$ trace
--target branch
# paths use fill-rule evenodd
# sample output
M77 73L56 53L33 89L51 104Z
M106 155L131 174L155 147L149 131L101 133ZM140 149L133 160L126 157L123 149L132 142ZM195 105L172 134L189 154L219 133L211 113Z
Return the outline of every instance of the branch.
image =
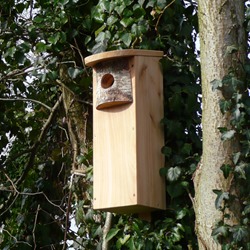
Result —
M70 188L69 193L67 208L66 214L65 225L64 238L64 242L62 250L65 250L67 246L67 234L68 230L69 218L70 208L70 204L72 196L72 191Z
M29 102L27 101L33 102L39 104L44 107L50 111L51 111L51 107L50 107L47 105L37 100L28 98L0 98L0 101L20 101Z
M34 19L33 18L33 0L31 0L30 3L30 14L29 12L30 16L30 20Z
M60 104L62 100L62 93L61 95L57 101L54 106L51 110L51 112L43 127L36 143L35 142L31 148L31 153L30 157L22 174L16 182L16 186L18 186L24 179L28 173L30 169L33 165L37 149L39 145L42 141L54 117L56 111Z
M30 150L30 156L28 161L23 171L23 172L19 178L14 184L13 182L13 188L15 187L16 190L14 191L17 191L16 187L21 184L34 164L35 155L36 155L38 147L42 141L55 115L56 111L58 108L62 100L62 93L61 95L57 101L52 109L50 114L42 129L40 134L37 140L33 145ZM18 193L15 195L11 194L8 198L8 199L5 203L6 206L8 206L8 208L4 210L1 214L1 216L8 211L8 210L14 203L20 193ZM45 194L43 194L47 199L49 201L48 196L47 198ZM0 208L0 211L4 209L3 206L1 210ZM60 209L63 211L61 208ZM14 195L14 199L13 197Z
M172 5L175 1L176 0L174 0L171 2L166 6L164 8L161 12L161 13L158 18L155 28L156 32L158 32L158 26L161 18L166 9Z
M35 217L34 226L32 232L33 240L34 244L34 248L33 249L35 250L36 248L35 232L35 231L37 223L38 214L40 209L40 204L38 204Z
M86 71L86 72L89 77L88 71L86 69L83 56L80 49L79 48L78 44L75 38L74 39L74 40L76 47L77 50L81 59L82 63L83 66Z
M43 195L50 204L58 208L65 214L65 211L58 205L52 202L47 196L44 192L37 192L33 193L27 192L22 192L18 191L16 186L9 176L4 172L4 174L7 179L11 184L11 185L13 188L13 190L1 189L3 191L14 192L15 197L13 201L7 209L2 213L1 213L0 217L6 212L8 211L11 206L12 206L19 195L25 195L30 196L39 195ZM10 200L11 195L8 199Z
M25 244L31 247L33 246L27 242L23 241L18 241L16 237L12 235L9 231L3 228L2 231L7 233L11 238L13 238L16 244Z
M68 90L71 94L75 96L75 93L67 86L61 81L57 79L56 78L56 82L62 87Z
M112 213L108 212L107 211L105 223L103 229L103 237L102 250L108 250L108 241L106 241L106 238L107 234L109 231L111 227L112 217Z
M34 64L30 65L22 69L16 69L12 71L11 71L5 75L3 75L0 79L0 81L5 79L9 79L10 77L23 75L28 73L34 70L34 65L32 65ZM39 67L36 69L40 69L43 67Z

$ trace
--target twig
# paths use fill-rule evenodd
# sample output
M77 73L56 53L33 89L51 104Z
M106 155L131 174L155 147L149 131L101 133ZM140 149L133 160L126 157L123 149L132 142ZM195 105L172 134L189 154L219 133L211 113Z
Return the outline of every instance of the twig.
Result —
M75 134L73 130L71 120L69 120L67 124L68 126L69 135L72 146L73 155L72 166L72 167L73 172L76 168L76 161L78 153L78 148L77 139Z
M111 227L112 217L112 213L108 212L107 211L105 223L103 229L103 237L102 250L108 250L108 241L106 239L107 234L109 231Z
M56 207L60 210L61 210L62 213L65 213L65 210L64 210L58 205L51 201L48 197L44 192L38 192L32 193L20 192L20 195L34 196L37 195L43 195L49 203L55 207Z
M40 204L38 204L35 217L34 226L32 232L33 239L34 245L34 250L36 249L36 242L35 233L37 221L38 215L40 208Z
M20 194L16 194L16 197L15 195L14 199L12 195L9 196L7 201L5 203L9 206L0 214L0 218L10 209L15 202L19 195ZM9 205L8 203L11 201L11 202Z
M158 26L161 18L166 9L172 5L175 1L176 0L174 0L171 2L166 6L164 8L161 12L161 13L158 18L157 21L155 28L155 31L158 32Z
M51 110L51 112L43 127L37 140L33 145L30 150L30 156L28 161L21 175L18 180L14 183L13 184L14 186L12 187L16 187L20 185L27 175L29 171L33 166L34 161L35 157L38 147L42 141L55 115L55 113L59 106L62 100L62 93L61 95L57 101L54 106ZM13 198L13 194L9 196L7 201L4 203L9 207L0 214L2 215L7 212L9 208L13 205L15 201L18 196L18 194ZM4 209L3 207L0 211Z
M31 0L30 3L30 20L34 19L33 18L33 0Z
M67 86L61 81L57 79L56 78L56 82L61 86L66 89L74 96L75 96L75 93Z
M17 189L16 188L16 187L13 182L10 178L5 172L4 174L7 179L11 184L15 192L14 194L19 193Z
M12 203L0 216L2 216L12 205L19 195L35 196L36 195L43 195L48 202L55 207L56 207L60 210L61 210L62 213L66 213L65 212L61 207L61 206L56 204L49 199L47 195L43 192L32 192L34 193L28 192L22 192L18 191L15 185L11 179L9 177L8 179L11 183L13 187L14 191L13 190L5 189L1 188L1 191L12 192L13 194L13 191L15 196L16 194L16 197L15 197L13 202ZM7 176L6 177L7 179Z
M28 162L22 174L16 182L16 186L18 186L23 180L26 176L28 172L33 165L34 160L36 153L38 147L46 133L51 123L56 111L60 104L62 100L62 95L61 95L58 100L55 104L54 106L51 110L51 112L43 127L39 136L36 143L31 147L31 154Z
M26 67L22 69L17 69L10 72L5 75L4 75L0 78L0 82L1 81L5 79L10 79L10 77L19 76L26 74L33 71L34 70L34 66L33 64L31 65ZM35 69L42 69L42 67L38 67Z
M74 64L74 67L76 67L76 62L74 61L63 61L61 62L57 62L57 65L64 64Z
M3 165L8 165L7 164L9 163L7 162L11 162L11 161L16 159L23 155L27 154L31 152L31 149L27 149L27 150L22 151L24 152L16 153L13 157L7 156L9 157L5 160L4 164L2 165L1 163L0 166L0 171L3 171Z
M51 107L50 107L44 103L43 103L40 101L34 99L26 98L0 98L0 101L18 101L29 102L33 102L39 104L44 107L50 111L51 111Z
M16 237L11 234L8 230L4 229L2 229L2 231L7 233L9 236L13 238L16 244L25 244L31 247L33 246L27 242L23 241L18 241Z
M66 119L68 120L67 124L69 135L70 140L72 147L73 158L72 163L72 169L75 170L76 168L76 161L78 153L78 145L77 138L75 134L72 126L72 122L71 119ZM66 88L63 88L63 103L66 116L70 115L69 114L69 107L74 101L75 94L70 90L70 93L73 95L71 99L70 100L70 104L68 104L67 100L68 98L66 97L71 96L66 92L69 90L66 86ZM65 86L64 83L61 82L62 86Z
M70 188L69 193L69 194L67 206L66 216L65 223L64 238L64 242L62 250L65 250L67 246L66 244L67 242L67 238L68 226L69 220L70 204L72 196L72 191Z
M76 47L77 50L81 59L82 63L83 66L86 71L87 76L89 76L88 71L87 72L86 68L83 56L80 49L79 48L78 44L75 38L74 39L74 40Z

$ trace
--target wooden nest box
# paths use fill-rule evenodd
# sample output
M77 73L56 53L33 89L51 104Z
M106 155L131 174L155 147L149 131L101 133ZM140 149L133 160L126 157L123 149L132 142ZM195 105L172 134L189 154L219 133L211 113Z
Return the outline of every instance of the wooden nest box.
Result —
M164 178L160 176L159 169L164 166L164 157L160 150L164 144L164 138L163 129L160 122L164 115L163 106L163 79L159 60L163 57L163 52L159 51L143 50L135 50L124 50L105 52L87 57L85 60L86 65L93 67L93 152L94 156L93 163L94 170L93 177L94 186L93 203L94 209L119 213L147 213L153 210L161 209L165 209L165 187Z

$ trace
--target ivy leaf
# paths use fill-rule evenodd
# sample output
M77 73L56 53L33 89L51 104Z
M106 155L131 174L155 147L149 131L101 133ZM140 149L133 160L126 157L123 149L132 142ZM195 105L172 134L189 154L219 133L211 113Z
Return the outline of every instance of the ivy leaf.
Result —
M137 24L134 23L131 28L131 32L137 36L140 36L147 31L148 27L147 23L143 22L141 22Z
M178 197L182 195L185 190L181 184L179 183L174 182L172 183L171 184L167 186L167 191L169 195L170 195L172 199Z
M137 5L133 7L134 11L134 16L138 19L142 17L146 14L146 11L138 5Z
M240 164L235 167L235 171L239 176L239 178L247 180L246 179L246 174L245 170L246 164L243 162L240 163Z
M129 33L124 34L121 38L121 39L126 46L129 47L131 43L132 39L132 35Z
M78 225L84 221L84 212L82 207L78 207L78 209L76 211L75 222L76 220L76 225Z
M189 212L187 208L185 206L184 208L180 208L182 209L177 210L176 215L176 219L179 220L183 219Z
M70 1L68 0L59 0L59 2L57 2L63 6L65 5Z
M96 43L90 51L92 54L96 54L102 52L104 52L107 48L107 41L103 41L105 42L100 42Z
M5 52L3 56L5 57L5 58L9 56L9 57L13 57L14 54L16 50L16 47L13 46L13 47L8 48L6 52Z
M166 157L170 157L170 156L172 153L172 149L170 147L164 146L161 150L161 151Z
M139 5L142 6L143 6L143 5L145 1L146 0L138 0Z
M157 6L161 9L163 9L166 5L166 0L157 0Z
M111 230L107 233L106 237L106 240L107 242L111 240L111 239L117 235L120 230L119 228L114 228L110 229Z
M83 70L79 68L75 68L72 67L68 68L68 75L73 79L74 79L80 74L84 71Z
M185 155L190 155L190 154L192 150L192 144L188 143L185 143L181 149L181 152Z
M38 15L38 16L35 17L33 21L35 23L40 23L44 22L44 17Z
M221 210L223 208L222 204L223 206L223 201L226 200L230 199L229 198L229 192L223 192L220 190L213 190L214 193L218 195L217 196L215 202L215 206L217 210Z
M16 219L16 220L19 227L24 221L25 217L23 214L19 214Z
M122 13L126 7L126 6L124 3L119 6L117 6L116 5L115 10L117 13L117 14L121 16Z
M222 81L217 79L213 79L215 80L211 81L212 89L212 91L216 91L214 90L218 89L222 87Z
M48 42L52 44L55 44L59 41L60 37L60 33L58 32L56 33L50 37L48 38Z
M223 114L224 114L228 111L229 111L232 105L232 102L229 100L225 100L221 99L219 102L220 109L222 113Z
M129 234L125 235L123 238L119 238L116 244L118 250L119 249L120 249L122 245L123 245L130 239L131 235Z
M38 42L36 45L36 50L39 54L39 52L43 52L46 51L47 47L45 43L41 42Z
M221 226L220 226L212 230L212 236L216 242L219 242L219 240L218 240L221 236L226 237L228 234L228 227L224 225L223 225Z
M105 39L105 33L101 31L103 31L106 27L106 24L103 24L100 28L95 31L96 40L95 38L95 40L96 42L101 41L104 39ZM101 34L100 35L100 36L97 35Z
M110 26L111 26L118 21L118 18L112 15L108 17L107 21L107 25Z
M236 165L238 162L241 155L241 152L238 152L234 154L233 157L233 163Z
M181 172L181 168L177 166L176 167L172 167L168 169L167 175L167 179L172 182L172 181L176 181L180 176Z
M134 21L134 19L130 17L126 18L123 18L120 22L125 28L131 25Z
M162 176L166 176L168 172L168 169L164 167L165 168L161 168L159 171L160 175Z
M233 239L237 242L239 242L248 238L248 231L246 227L241 226L237 226L232 229L233 235Z
M128 246L130 250L132 250L136 249L134 242L134 239L132 238L130 238L127 244L127 246Z
M244 215L249 214L250 212L250 205L247 205L244 209Z
M232 169L231 165L227 164L223 164L220 169L223 171L224 178L227 179L229 175L232 171Z
M223 141L232 139L236 131L234 130L229 130L225 132L224 132L221 137L221 138Z

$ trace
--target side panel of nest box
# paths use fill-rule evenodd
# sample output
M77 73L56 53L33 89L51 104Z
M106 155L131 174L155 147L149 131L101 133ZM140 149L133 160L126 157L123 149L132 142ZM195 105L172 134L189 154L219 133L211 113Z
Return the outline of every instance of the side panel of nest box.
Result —
M95 67L96 72L97 76L96 102L96 108L100 110L106 108L116 106L133 102L132 91L131 77L130 73L129 58L119 58L114 60L103 62L98 63Z

